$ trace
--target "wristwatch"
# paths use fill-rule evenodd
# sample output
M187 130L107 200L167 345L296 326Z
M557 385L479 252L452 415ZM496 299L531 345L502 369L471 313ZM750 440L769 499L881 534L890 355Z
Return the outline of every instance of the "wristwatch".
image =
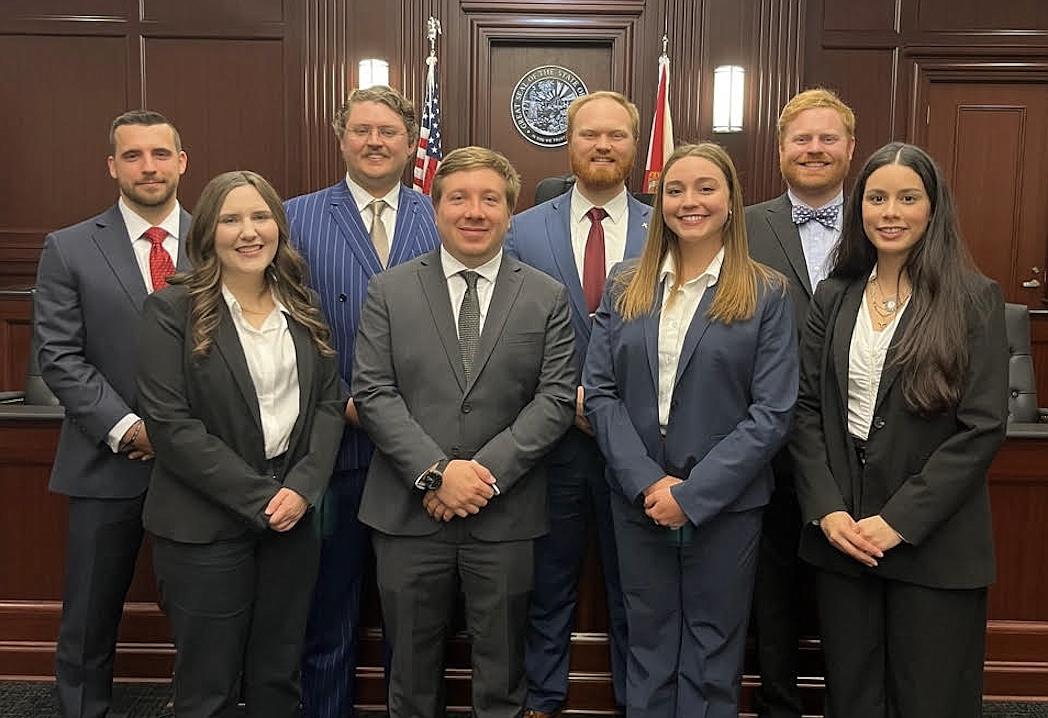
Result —
M425 471L416 479L415 484L416 488L426 491L439 489L442 485L443 473L450 459L444 458L437 462L433 468Z

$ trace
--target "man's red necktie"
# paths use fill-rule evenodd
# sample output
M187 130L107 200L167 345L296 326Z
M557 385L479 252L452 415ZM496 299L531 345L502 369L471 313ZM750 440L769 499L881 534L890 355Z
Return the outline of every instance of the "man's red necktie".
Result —
M162 244L168 233L162 228L153 226L146 230L143 236L149 240L151 244L149 259L149 266L153 292L168 286L166 279L176 272L170 254L164 248Z
M599 305L605 282L605 242L602 221L607 215L606 211L599 207L593 207L586 213L591 222L591 227L586 241L583 268L583 291L589 313L594 313Z

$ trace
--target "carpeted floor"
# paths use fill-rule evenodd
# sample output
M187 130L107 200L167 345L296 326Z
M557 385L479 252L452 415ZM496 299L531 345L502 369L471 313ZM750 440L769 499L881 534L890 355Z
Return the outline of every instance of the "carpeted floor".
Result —
M59 718L53 698L53 682L0 681L0 718ZM108 718L173 718L173 713L168 704L170 700L170 685L123 683L114 688L114 702ZM984 718L1048 718L1048 703L986 703L984 707ZM358 718L381 718L386 714L367 713L358 714ZM577 714L572 718L586 718ZM459 718L464 714L451 714Z

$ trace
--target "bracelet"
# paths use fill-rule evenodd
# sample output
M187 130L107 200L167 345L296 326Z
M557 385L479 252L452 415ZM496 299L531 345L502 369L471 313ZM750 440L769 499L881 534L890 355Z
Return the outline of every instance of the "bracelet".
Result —
M143 424L143 420L140 419L134 423L134 429L131 436L129 440L125 441L121 446L121 451L122 451L133 445L138 435Z

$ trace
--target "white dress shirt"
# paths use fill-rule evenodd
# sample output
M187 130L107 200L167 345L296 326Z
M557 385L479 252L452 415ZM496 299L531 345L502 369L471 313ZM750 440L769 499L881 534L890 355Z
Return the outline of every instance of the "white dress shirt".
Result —
M142 235L153 226L159 226L167 232L167 236L162 243L162 247L170 254L173 264L177 263L179 236L180 206L177 201L171 212L157 225L152 225L130 208L121 195L118 200L117 205L124 222L146 290L151 293L153 291L149 260L152 243ZM107 436L107 444L115 454L119 452L121 440L126 433L140 418L136 413L128 413L111 428Z
M383 199L387 205L380 218L385 228L391 251L395 231L399 197L400 193L400 186L398 182L384 197L375 198L366 190L352 180L347 173L345 180L359 213L366 230L370 233L374 217L373 208L369 206L374 199Z
M864 440L868 437L886 354L899 321L908 305L908 301L899 308L892 320L882 331L876 331L870 316L866 290L864 292L851 339L849 354L847 408L849 433ZM875 279L877 270L875 266L866 284Z
M471 270L441 246L440 253L443 271L447 282L456 333L458 329L458 317L461 305L467 286L465 278L458 272ZM500 269L502 258L501 249L492 259L476 268L471 269L480 275L477 282L477 294L480 312L480 321L479 332L482 333L491 299L496 278Z
M825 206L839 205L835 226L830 229L814 219L798 226L798 230L812 291L814 292L820 282L827 277L830 269L831 254L839 242L843 225L843 190ZM812 207L795 196L791 189L786 192L792 205L804 207L815 210L822 207Z
M287 451L291 433L299 413L300 392L297 368L297 356L284 307L274 296L275 307L258 330L249 323L234 295L223 284L222 294L230 312L243 349L258 401L263 432L266 459L270 459Z
M628 193L623 189L619 194L601 207L608 213L601 223L604 232L605 276L612 267L624 258L629 221ZM592 223L586 213L595 206L574 187L571 191L570 210L570 226L572 247L580 283L583 279L585 250Z
M660 271L660 277L663 284L663 298L659 321L658 344L658 405L660 427L664 435L668 424L670 409L680 356L685 338L699 304L707 288L715 285L718 280L724 256L723 246L703 273L674 289L676 270L672 255L667 254Z

